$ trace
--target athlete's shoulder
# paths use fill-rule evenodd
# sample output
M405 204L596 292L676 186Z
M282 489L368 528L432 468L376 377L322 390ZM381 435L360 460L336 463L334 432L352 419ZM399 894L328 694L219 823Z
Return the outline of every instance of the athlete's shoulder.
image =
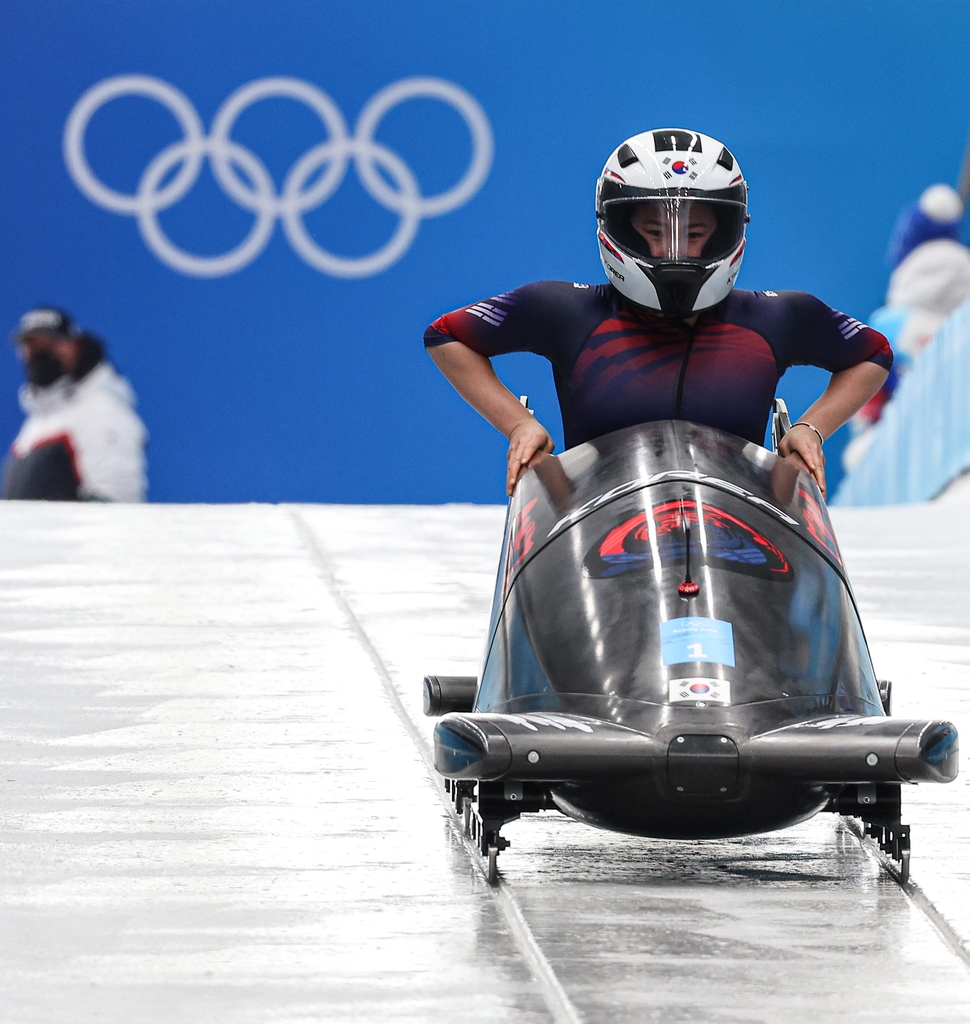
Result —
M608 285L589 285L578 282L544 280L530 283L461 308L438 318L425 333L425 346L433 347L458 339L487 357L514 351L531 351L548 357L561 367L569 365L575 350L594 328L613 311L613 289Z
M613 288L609 285L591 285L579 282L543 280L524 285L490 301L500 306L509 317L520 322L541 322L556 332L609 316L614 309Z
M725 301L725 313L728 320L747 320L769 324L781 325L785 323L836 319L840 314L815 296L803 291L785 290L769 290L755 291L734 289Z
M755 310L759 309L770 310L798 308L813 304L823 305L818 299L806 292L787 290L748 290L735 288L730 293L725 301L728 306L736 309Z
M770 344L783 368L796 363L820 366L833 372L869 358L888 368L892 358L888 345L882 336L862 322L831 306L810 293L798 291L758 292L741 292L734 301L733 312L728 314L728 321L757 330Z
M863 331L872 331L866 324L831 306L810 293L795 291L778 292L778 298L784 302L792 322L802 331L811 332L815 336L829 334L836 340L840 337L847 341Z
M570 294L576 292L587 293L600 296L611 294L614 290L609 283L593 284L574 281L554 280L541 280L521 286L518 291L526 290L554 294Z
M546 302L553 304L595 304L600 303L611 305L613 301L614 290L610 284L593 285L579 282L552 280L542 280L524 285L502 297L514 301Z

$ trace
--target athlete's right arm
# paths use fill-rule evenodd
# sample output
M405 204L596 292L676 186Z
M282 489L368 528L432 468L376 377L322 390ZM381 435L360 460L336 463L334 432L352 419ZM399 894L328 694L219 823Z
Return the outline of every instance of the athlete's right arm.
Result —
M553 452L554 444L548 432L520 403L496 375L489 358L476 352L461 342L457 340L429 347L428 351L435 363L459 394L490 423L509 439L506 488L509 495L530 461L538 451Z

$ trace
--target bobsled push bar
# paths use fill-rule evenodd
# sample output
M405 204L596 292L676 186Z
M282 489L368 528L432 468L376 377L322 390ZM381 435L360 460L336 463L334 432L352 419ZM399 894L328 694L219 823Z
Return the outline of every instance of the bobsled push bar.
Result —
M423 711L426 716L436 717L451 712L468 712L472 711L477 690L478 681L476 676L445 676L427 675L423 681Z
M779 454L780 443L785 434L791 429L792 425L788 408L784 400L776 397L773 401L772 426L772 449L775 454Z

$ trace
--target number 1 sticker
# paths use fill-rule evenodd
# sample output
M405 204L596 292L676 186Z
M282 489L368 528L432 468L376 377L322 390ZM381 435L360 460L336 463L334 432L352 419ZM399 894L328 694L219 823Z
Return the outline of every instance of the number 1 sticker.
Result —
M735 655L732 624L726 621L696 616L673 619L660 624L662 662L665 666L693 662L717 663L731 667L735 667Z

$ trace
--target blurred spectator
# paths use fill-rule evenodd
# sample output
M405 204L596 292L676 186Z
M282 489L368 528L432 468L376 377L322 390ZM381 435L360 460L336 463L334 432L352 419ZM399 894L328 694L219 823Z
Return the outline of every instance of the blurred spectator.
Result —
M91 334L82 333L65 312L48 307L31 310L22 317L14 337L27 380L20 390L20 403L27 417L13 444L4 468L3 493L4 499L143 502L147 488L145 456L146 428L134 410L135 396L131 386L106 359L102 343Z
M868 318L868 324L888 338L896 356L893 369L883 388L853 418L849 427L854 435L843 456L844 467L849 471L858 464L873 438L872 428L878 421L885 405L909 367L949 315L970 298L970 250L958 241L963 222L964 206L956 191L943 183L926 188L916 205L902 210L889 245L888 260L893 269L884 305Z

